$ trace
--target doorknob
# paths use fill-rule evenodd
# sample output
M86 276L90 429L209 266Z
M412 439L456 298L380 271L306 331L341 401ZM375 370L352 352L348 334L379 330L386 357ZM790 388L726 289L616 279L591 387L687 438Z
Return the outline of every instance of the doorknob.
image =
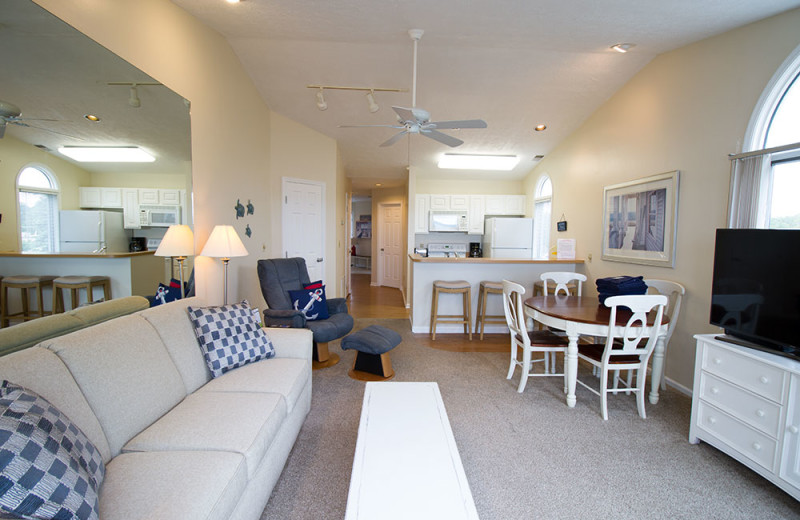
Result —
M323 262L323 258L321 257L320 257L316 259L316 262L321 263L319 262Z

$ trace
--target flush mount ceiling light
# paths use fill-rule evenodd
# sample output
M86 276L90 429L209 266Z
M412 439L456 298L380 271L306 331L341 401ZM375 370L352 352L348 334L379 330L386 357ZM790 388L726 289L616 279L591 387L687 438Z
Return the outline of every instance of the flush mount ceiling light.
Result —
M122 147L93 147L65 146L58 149L59 153L79 162L103 162L112 163L135 162L154 162L156 158L147 152L136 146Z
M320 111L325 111L328 107L326 102L324 98L323 89L324 88L320 88L316 95L317 103L316 101L317 106Z
M510 171L518 164L519 158L515 155L492 155L470 154L453 154L447 153L442 156L438 163L438 167L442 169L483 170Z
M544 124L540 124L535 127L535 131L539 132L542 131L543 131L548 127Z
M613 50L620 53L624 53L628 52L631 48L635 47L635 44L631 43L619 43L609 47Z
M369 112L374 113L380 109L379 105L375 102L374 96L375 92L407 92L407 89L383 88L360 87L325 85L307 85L307 88L315 89L319 89L317 96L317 107L321 110L327 110L327 104L324 100L323 95L323 90L345 90L366 92Z
M239 0L225 0L228 2L226 3L235 4L240 2L240 0Z
M368 108L370 113L374 113L378 111L380 109L379 105L376 104L374 97L374 92L375 91L371 90L366 95L366 96L368 103Z

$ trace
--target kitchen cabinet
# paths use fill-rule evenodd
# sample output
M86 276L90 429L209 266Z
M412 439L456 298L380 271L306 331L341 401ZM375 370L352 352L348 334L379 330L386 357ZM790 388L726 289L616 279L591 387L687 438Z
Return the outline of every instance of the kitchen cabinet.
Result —
M435 194L431 194L429 201L429 210L450 210L450 195Z
M109 209L118 209L122 208L122 192L121 188L89 187L79 187L79 204L81 208L87 208L98 209L102 208Z
M171 205L178 206L182 205L181 190L175 189L159 189L159 204L164 205Z
M486 195L485 206L485 214L490 215L524 215L526 199L525 195Z
M424 234L428 233L428 214L430 206L430 195L415 195L415 210L414 233Z
M139 190L134 188L122 188L123 208L123 227L126 229L140 229L139 196Z
M177 189L166 189L144 188L139 188L139 204L144 205L163 205L178 206L182 203L180 194L181 190Z
M469 211L469 201L470 197L467 195L450 195L450 205L449 210L458 210Z
M485 201L485 197L482 195L471 195L469 199L468 220L469 224L468 231L469 234L484 234Z

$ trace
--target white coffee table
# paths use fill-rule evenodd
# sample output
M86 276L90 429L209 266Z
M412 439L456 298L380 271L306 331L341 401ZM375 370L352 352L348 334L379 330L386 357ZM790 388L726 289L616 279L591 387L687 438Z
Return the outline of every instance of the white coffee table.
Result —
M437 384L432 382L417 383L407 382L367 382L365 392L346 511L346 520L437 519L477 519L478 516Z

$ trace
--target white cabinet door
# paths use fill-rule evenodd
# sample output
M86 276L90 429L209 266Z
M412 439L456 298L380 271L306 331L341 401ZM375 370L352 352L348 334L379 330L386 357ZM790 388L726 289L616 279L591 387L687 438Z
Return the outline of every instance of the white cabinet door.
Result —
M800 375L796 374L791 374L789 396L787 406L785 427L782 451L782 462L780 465L780 478L787 482L792 486L796 488L800 488Z
M157 189L140 188L138 195L139 200L139 204L144 205L155 205L159 204L159 190Z
M511 215L524 215L525 211L526 197L523 195L510 195L506 197L506 213L504 214Z
M450 195L432 194L430 196L430 210L450 210Z
M469 210L468 212L469 228L468 234L484 234L485 201L485 197L482 195L473 195L469 197Z
M505 215L505 197L507 196L501 195L485 195L485 215Z
M113 188L101 187L100 190L101 208L113 208L122 209L122 192L121 188Z
M159 195L159 204L164 205L172 205L177 206L181 204L180 190L176 189L158 189Z
M448 209L453 210L461 210L468 211L469 207L469 195L450 195L450 205Z
M123 208L123 227L126 229L141 229L140 219L138 197L138 189L132 188L122 188Z
M98 187L79 187L79 204L81 208L101 208L100 188Z
M430 200L428 195L415 195L415 214L414 233L424 234L428 233L428 223L429 201Z

